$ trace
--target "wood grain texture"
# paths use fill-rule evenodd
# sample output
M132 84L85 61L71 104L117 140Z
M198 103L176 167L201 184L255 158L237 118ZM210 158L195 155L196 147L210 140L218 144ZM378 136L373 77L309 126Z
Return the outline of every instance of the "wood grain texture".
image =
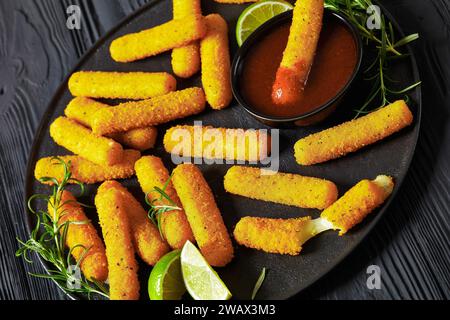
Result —
M450 299L450 243L449 182L450 134L449 121L450 99L450 6L446 0L395 0L381 2L393 13L406 33L419 32L422 39L414 45L423 81L424 107L421 135L411 169L400 192L380 223L361 246L332 272L296 298L333 299ZM2 192L0 196L0 299L65 299L65 295L52 282L27 276L27 272L45 272L39 264L29 265L14 257L17 246L16 237L27 238L23 215L23 181L29 150L40 120L56 88L85 51L103 34L113 27L124 17L149 1L129 0L59 1L49 0L5 0L0 2L0 178ZM83 14L81 31L71 31L66 28L66 8L73 3L79 5ZM368 290L366 286L366 268L373 264L380 266L382 274L382 290Z

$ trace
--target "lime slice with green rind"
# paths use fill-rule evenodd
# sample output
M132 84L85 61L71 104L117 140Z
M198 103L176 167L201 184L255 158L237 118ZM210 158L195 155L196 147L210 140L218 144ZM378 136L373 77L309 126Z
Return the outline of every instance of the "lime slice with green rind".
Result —
M185 285L189 293L194 300L227 300L231 298L231 293L215 271L208 263L197 248L189 241L183 247L181 255L181 267Z
M150 300L180 300L186 291L186 288L184 284L181 268L180 258L181 250L175 250L162 257L154 267L150 275L148 283L148 289Z
M239 17L236 28L236 36L238 45L241 46L244 41L261 25L272 18L282 13L293 9L293 5L285 1L277 0L263 0L255 3L246 8Z

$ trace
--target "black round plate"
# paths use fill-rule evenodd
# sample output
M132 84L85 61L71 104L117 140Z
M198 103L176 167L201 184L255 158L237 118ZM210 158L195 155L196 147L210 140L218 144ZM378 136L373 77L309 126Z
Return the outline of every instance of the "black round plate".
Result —
M218 270L220 275L236 299L249 299L258 276L264 266L268 271L266 279L257 297L261 299L285 299L293 296L307 287L331 270L353 250L376 224L392 200L393 195L383 206L345 236L339 237L336 232L326 232L308 242L300 255L295 257L269 254L235 245L235 258L227 267ZM314 166L304 167L296 164L293 154L293 145L300 138L351 118L353 114L352 109L360 105L366 83L361 80L349 93L342 106L331 119L315 127L284 130L280 131L280 171L324 178L336 182L341 195L352 186L362 179L375 177L379 174L393 175L396 181L395 194L398 190L408 170L418 137L421 111L421 92L419 87L410 92L410 106L415 116L414 125L375 145L337 160ZM171 19L171 1L153 1L126 19L96 43L93 47L80 61L75 70L132 71L171 71L170 53L130 64L115 63L110 57L108 48L112 40L122 35L155 26ZM223 185L223 178L230 165L202 165L201 169L211 187L230 233L239 219L245 216L255 216L285 218L309 215L316 217L321 213L317 210L309 210L263 202L226 194ZM34 193L49 193L49 188L36 182L33 175L34 165L40 157L68 154L66 150L57 146L48 135L49 124L57 117L63 114L63 110L71 99L66 79L56 93L45 114L35 138L29 160L25 196L27 200ZM220 112L209 110L194 118L185 119L159 128L158 148L147 153L161 156L170 171L174 167L168 154L164 151L161 141L166 128L178 124L192 124L194 120L201 120L206 125L235 128L266 128L234 102L229 108ZM219 13L229 22L231 53L235 53L237 49L234 33L236 21L245 6L239 5L221 5L211 1L202 1L204 14ZM392 69L399 87L405 87L420 80L412 52L410 57L396 62ZM140 272L142 298L147 299L146 289L148 276L152 269L141 263ZM145 206L144 197L135 178L122 181ZM87 195L80 200L92 205L97 185L87 187ZM192 79L179 81L179 89L201 84L199 76ZM36 221L28 211L23 211L30 231ZM87 214L95 224L98 220L95 210L88 210ZM69 295L73 298L82 299L86 297Z

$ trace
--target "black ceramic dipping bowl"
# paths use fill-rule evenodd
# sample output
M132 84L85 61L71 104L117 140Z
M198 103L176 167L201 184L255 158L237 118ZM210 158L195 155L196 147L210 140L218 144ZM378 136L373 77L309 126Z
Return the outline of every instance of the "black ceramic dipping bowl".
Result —
M279 117L268 115L263 113L247 102L245 96L242 92L240 80L243 73L247 55L251 51L255 44L276 28L292 21L293 12L292 10L276 16L263 24L249 36L237 52L233 60L231 77L233 94L240 105L250 114L263 123L273 127L285 127L306 126L315 124L323 120L333 113L357 77L360 68L363 55L363 46L357 28L352 24L342 15L325 9L324 16L324 20L328 18L336 18L346 26L353 36L356 48L356 63L352 74L348 81L345 85L337 94L324 104L319 105L311 111L300 114L294 117Z

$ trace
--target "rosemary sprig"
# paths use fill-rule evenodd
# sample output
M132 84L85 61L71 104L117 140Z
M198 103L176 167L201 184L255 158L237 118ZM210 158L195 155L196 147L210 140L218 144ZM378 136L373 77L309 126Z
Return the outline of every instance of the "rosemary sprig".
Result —
M361 115L369 113L387 105L397 99L399 95L404 95L409 91L420 85L421 81L400 90L392 90L391 85L396 82L388 76L387 71L392 60L409 56L400 52L400 48L418 39L419 35L417 33L406 36L402 39L396 40L396 35L392 23L388 21L384 15L380 12L380 29L370 30L366 25L368 14L367 9L375 4L370 0L325 0L325 7L331 10L342 14L347 17L350 21L358 30L366 46L371 46L377 50L377 56L367 69L364 71L365 79L372 82L372 86L368 97L361 107L354 112L356 112L355 119ZM374 110L369 108L375 104L379 107ZM408 101L408 95L404 98Z
M266 268L264 267L261 272L259 277L252 292L252 295L251 300L254 300L264 281L266 276Z
M30 197L28 201L28 208L30 212L36 216L36 225L27 241L18 240L20 247L16 253L16 257L22 257L29 263L33 263L29 256L33 252L49 263L53 268L48 270L48 274L29 274L36 277L50 279L54 281L66 291L71 293L86 294L90 300L92 295L99 295L108 298L108 291L101 283L88 281L80 272L80 277L75 277L74 271L79 270L82 259L88 252L90 248L86 248L80 245L67 250L65 246L68 230L70 225L78 225L88 223L88 221L78 221L74 222L68 221L61 223L62 219L66 213L61 208L71 201L62 202L62 194L69 182L77 184L81 190L82 195L84 192L84 185L76 180L71 178L70 163L66 163L58 158L54 158L64 167L64 178L59 182L56 178L48 177L41 178L39 182L52 182L53 184L51 195L45 194L36 194ZM41 210L34 210L32 204L34 200L42 200L49 204L51 209L49 211ZM78 263L74 263L74 260L71 254L73 250L80 247L84 249L82 256ZM69 285L75 283L80 284L77 286ZM74 270L70 267L75 265Z
M165 239L162 229L161 219L163 214L170 211L177 210L182 210L170 197L166 192L166 190L172 178L171 175L164 185L162 189L156 186L146 195L145 200L150 207L148 212L148 216L154 225L158 228L161 238ZM160 197L150 197L151 193L156 193Z

